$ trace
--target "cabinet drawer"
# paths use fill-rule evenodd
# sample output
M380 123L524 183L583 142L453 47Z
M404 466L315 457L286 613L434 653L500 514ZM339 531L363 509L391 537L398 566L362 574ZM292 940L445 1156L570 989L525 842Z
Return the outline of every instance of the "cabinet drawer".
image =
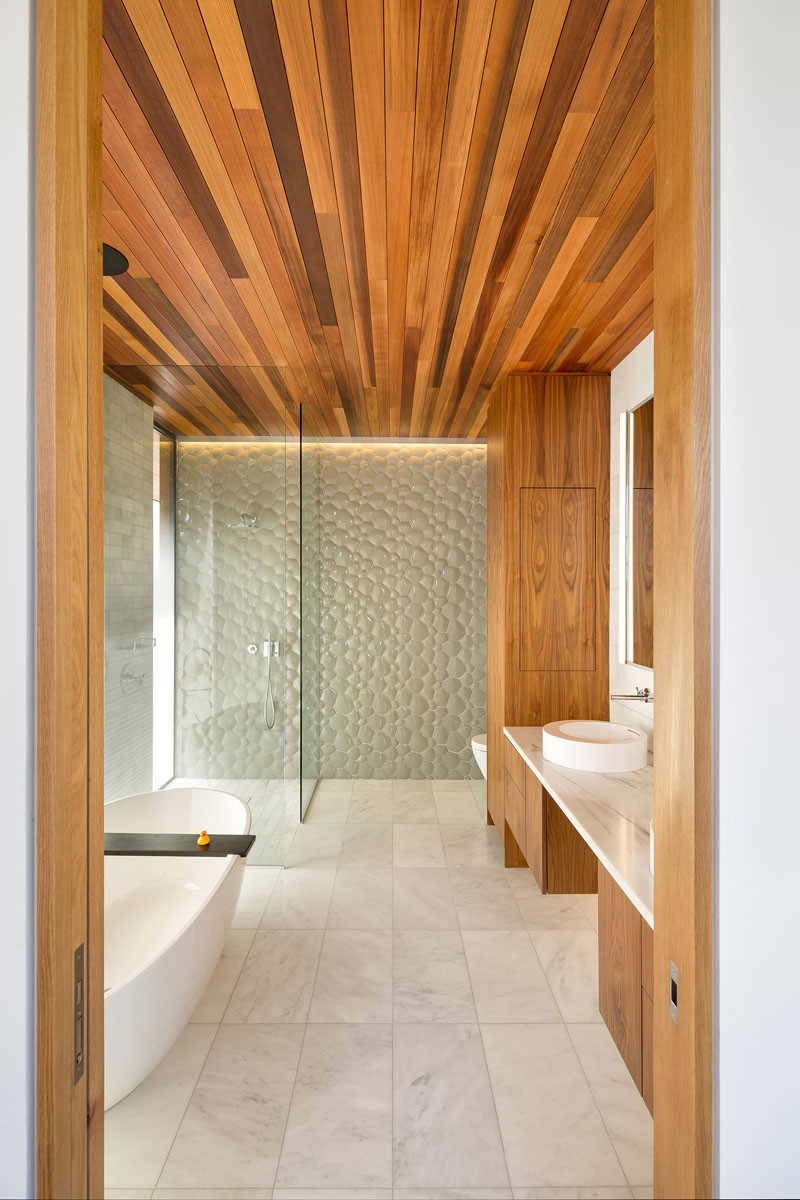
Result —
M519 789L509 773L506 771L506 797L505 820L515 839L520 849L524 853L526 849L526 818L524 793Z
M598 878L598 896L599 1004L600 1012L638 1089L642 1091L642 951L641 916L606 870L600 867Z
M546 869L546 850L545 841L546 819L545 797L541 782L531 769L526 766L525 778L526 820L526 856L528 864L542 893L547 892Z
M654 997L654 930L642 919L642 988L652 1001Z
M653 1001L643 989L642 995L642 1095L651 1114L653 1110L653 1022L654 1006Z
M525 781L526 765L522 758L506 737L504 736L505 769L508 773L512 781L520 792L524 795L525 791Z

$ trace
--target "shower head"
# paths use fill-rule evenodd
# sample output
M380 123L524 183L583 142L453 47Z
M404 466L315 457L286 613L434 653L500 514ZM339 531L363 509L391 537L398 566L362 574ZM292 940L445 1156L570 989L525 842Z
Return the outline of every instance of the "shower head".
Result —
M227 524L227 527L233 529L239 529L252 530L258 528L256 517L248 513L242 513L238 522Z

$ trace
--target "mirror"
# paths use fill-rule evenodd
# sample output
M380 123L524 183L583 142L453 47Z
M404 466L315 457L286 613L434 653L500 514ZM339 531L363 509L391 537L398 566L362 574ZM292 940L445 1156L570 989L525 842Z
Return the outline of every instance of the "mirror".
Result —
M652 668L653 662L653 401L652 397L624 415L626 452L625 457L625 592L626 662Z

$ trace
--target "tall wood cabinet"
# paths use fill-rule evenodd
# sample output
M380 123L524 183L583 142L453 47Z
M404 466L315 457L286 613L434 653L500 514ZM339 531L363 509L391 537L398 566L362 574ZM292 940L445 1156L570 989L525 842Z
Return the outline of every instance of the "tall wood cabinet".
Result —
M609 486L610 384L608 374L543 374L515 372L500 382L491 400L488 421L488 621L487 672L488 816L504 837L506 817L506 766L503 726L540 725L562 718L608 719L609 709L608 628L609 610ZM526 828L523 842L514 837L523 856L528 837Z

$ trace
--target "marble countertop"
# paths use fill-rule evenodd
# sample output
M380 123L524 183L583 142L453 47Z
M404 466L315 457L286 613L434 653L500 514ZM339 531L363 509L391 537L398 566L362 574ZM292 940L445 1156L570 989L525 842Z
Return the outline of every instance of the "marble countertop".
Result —
M505 727L504 733L645 920L653 928L654 883L649 864L649 823L653 813L653 776L652 755L648 755L648 765L640 771L612 774L574 770L555 765L544 759L542 751L542 729L538 727Z

